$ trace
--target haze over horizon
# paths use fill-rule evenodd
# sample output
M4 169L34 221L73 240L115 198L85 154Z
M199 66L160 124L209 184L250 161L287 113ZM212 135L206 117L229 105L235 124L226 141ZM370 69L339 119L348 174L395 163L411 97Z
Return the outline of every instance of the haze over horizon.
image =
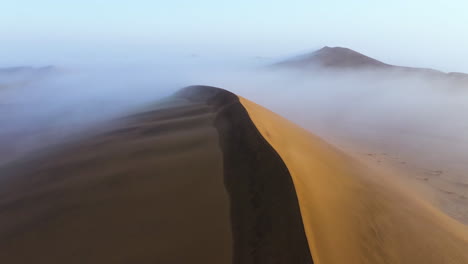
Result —
M243 0L225 3L213 0L136 1L85 0L78 2L17 0L0 5L0 35L3 41L0 56L0 257L7 264L40 263L80 263L327 264L468 264L468 64L467 3L460 0L371 1Z
M464 12L468 7L468 2L459 0L441 1L406 1L400 0L384 3L366 0L357 1L330 1L314 2L299 0L286 3L279 1L253 1L222 2L211 0L198 1L196 5L182 0L168 2L141 0L129 2L121 1L83 1L71 3L54 0L41 1L21 0L2 4L0 32L4 47L0 52L0 67L23 65L114 64L138 65L143 63L166 62L188 57L199 57L232 62L244 60L248 62L255 58L278 58L312 51L325 46L341 46L350 48L387 63L408 66L433 68L448 72L468 72L468 38L466 34L468 22Z

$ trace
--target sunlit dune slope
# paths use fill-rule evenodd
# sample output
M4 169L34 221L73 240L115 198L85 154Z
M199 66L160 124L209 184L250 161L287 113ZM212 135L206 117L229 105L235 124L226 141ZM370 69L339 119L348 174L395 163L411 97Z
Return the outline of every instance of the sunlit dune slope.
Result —
M409 263L468 263L468 238L467 227L455 221L412 195L411 191L400 187L396 184L362 166L347 156L308 132L266 109L241 97L241 102L256 126L264 137L278 153L285 163L293 179L298 197L301 212L314 263Z

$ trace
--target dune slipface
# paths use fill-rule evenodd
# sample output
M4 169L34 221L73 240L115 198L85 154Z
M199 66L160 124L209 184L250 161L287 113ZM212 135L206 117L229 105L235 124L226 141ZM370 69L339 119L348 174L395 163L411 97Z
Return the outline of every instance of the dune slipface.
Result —
M220 144L224 155L224 175L225 185L230 197L231 205L231 216L234 246L234 254L233 263L313 263L304 231L298 203L292 179L286 166L279 156L258 131L236 95L216 88L199 86L184 89L177 95L197 101L203 99L218 109L218 114L215 123L220 135Z
M258 131L235 95L219 89L207 87L191 87L180 92L155 109L145 111L115 121L98 134L30 156L0 169L0 259L6 263L313 263L293 183L285 164Z

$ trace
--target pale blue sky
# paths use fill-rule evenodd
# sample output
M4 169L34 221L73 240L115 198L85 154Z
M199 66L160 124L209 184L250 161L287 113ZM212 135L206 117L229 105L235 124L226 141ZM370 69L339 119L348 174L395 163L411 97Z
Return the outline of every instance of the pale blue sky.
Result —
M285 1L269 0L235 1L201 0L196 1L180 0L164 1L136 0L130 1L112 0L84 0L78 1L40 0L0 0L0 37L2 44L0 65L33 63L52 64L77 60L88 60L137 57L145 58L150 54L213 54L244 57L255 56L279 57L316 49L324 45L349 47L390 63L438 68L447 71L468 71L468 1L464 0L395 0L391 1L369 0L346 1L342 0L295 0Z

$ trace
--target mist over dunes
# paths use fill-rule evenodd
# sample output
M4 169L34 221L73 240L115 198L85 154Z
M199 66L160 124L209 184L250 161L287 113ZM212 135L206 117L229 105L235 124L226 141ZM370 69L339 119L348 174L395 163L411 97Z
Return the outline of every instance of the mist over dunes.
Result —
M468 90L462 73L445 73L435 70L393 66L348 49L326 47L318 51L270 66L228 67L203 62L200 58L189 58L193 66L153 68L149 65L108 71L54 73L23 86L0 91L0 120L3 125L0 135L0 255L10 263L40 262L55 263L133 262L147 263L466 263L468 240L468 202L466 116ZM41 69L18 68L4 70L4 76L28 76ZM207 86L193 86L177 91L184 83L208 83L228 90Z
M454 78L454 73L447 74L432 70L384 65L368 57L348 49L336 48L326 48L326 52L319 50L319 54L351 54L352 61L364 61L355 67L347 68L343 66L350 62L346 56L335 56L331 67L316 66L319 59L312 54L308 59L301 57L300 62L305 64L288 64L273 68L290 76L283 86L293 85L300 96L292 96L289 103L275 103L263 101L263 104L284 115L350 153L359 159L368 161L375 167L389 171L395 176L410 180L409 184L421 189L425 196L446 213L464 223L468 223L467 197L468 192L466 188L468 168L465 161L468 157L468 139L465 132L467 128L464 121L464 114L468 109L468 84L465 78L466 74L461 74ZM255 96L255 100L265 100ZM286 94L284 100L290 99Z
M2 2L0 66L0 264L321 264L468 264L468 15L468 1L368 1L247 1L201 1L22 0Z

